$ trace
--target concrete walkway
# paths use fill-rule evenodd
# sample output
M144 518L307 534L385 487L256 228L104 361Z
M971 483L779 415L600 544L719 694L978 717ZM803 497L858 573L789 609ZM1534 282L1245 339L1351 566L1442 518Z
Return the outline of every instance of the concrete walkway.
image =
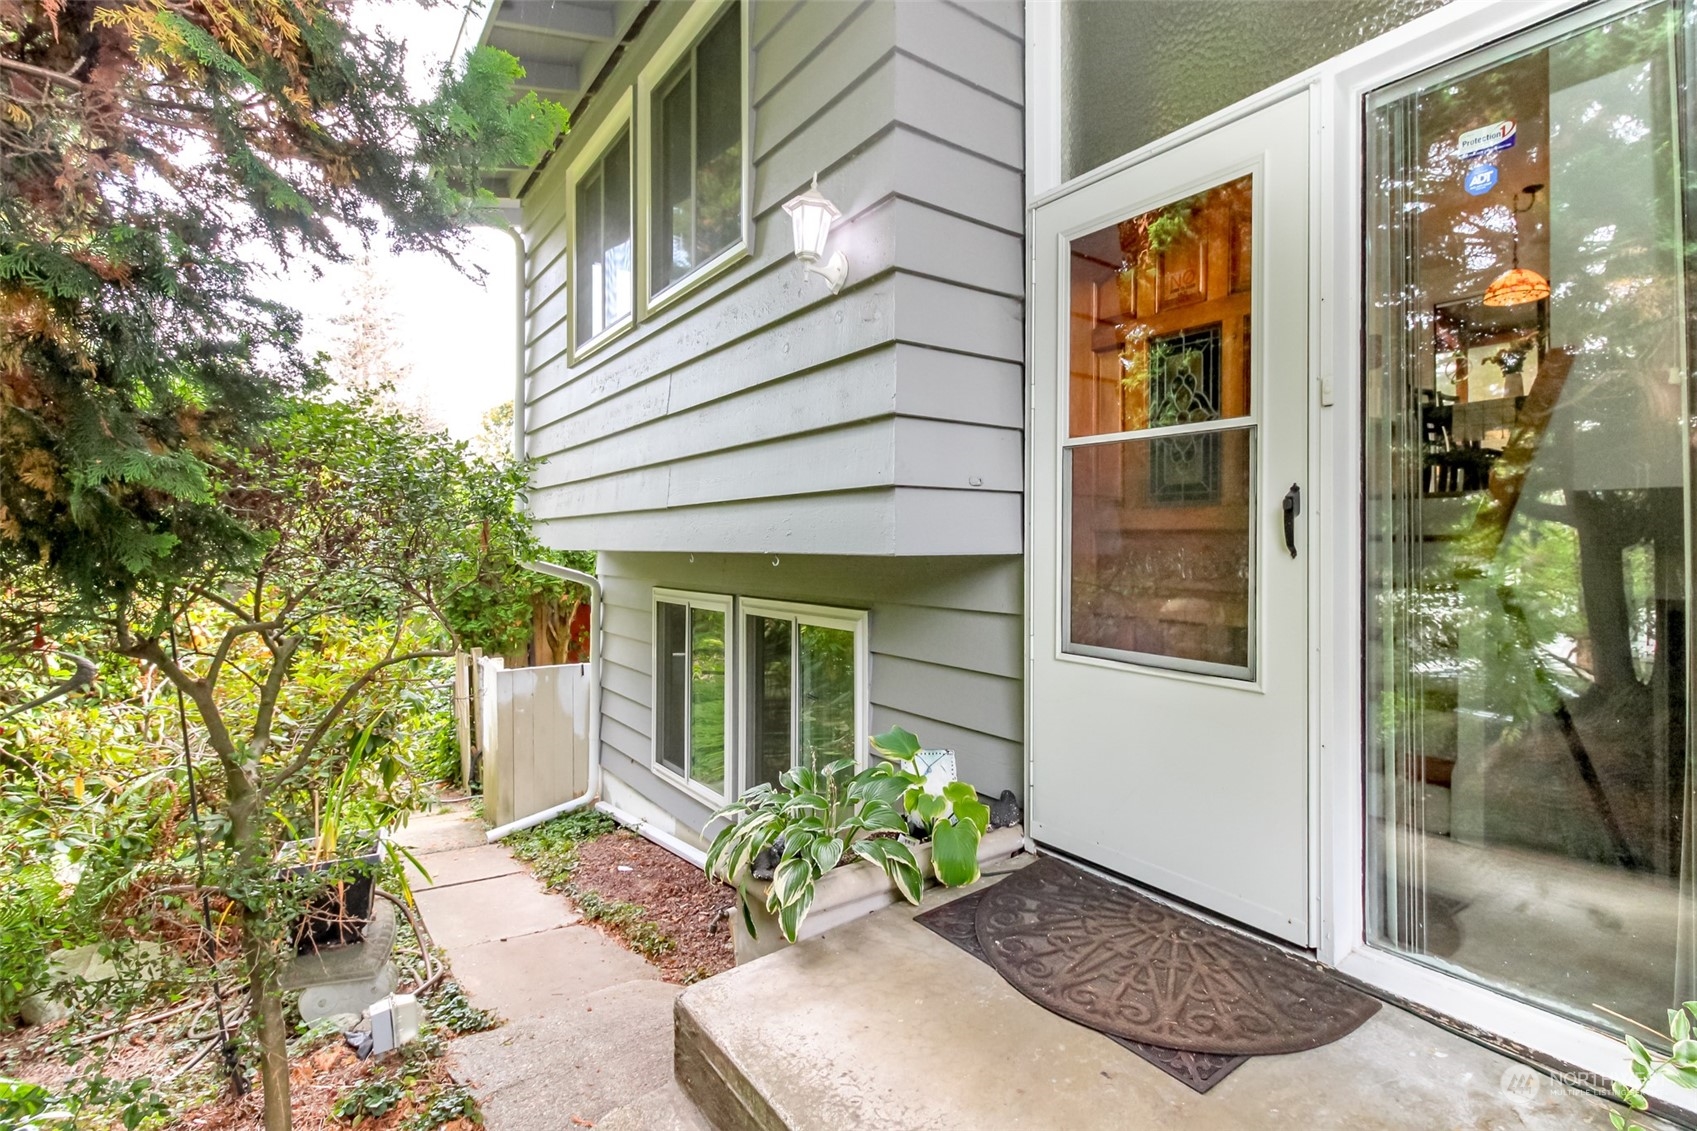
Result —
M673 1083L673 1003L681 988L667 983L640 957L584 922L568 899L548 892L503 845L485 843L483 826L462 806L413 819L398 839L418 855L430 876L413 878L416 899L429 932L474 1004L496 1012L507 1022L497 1029L456 1038L451 1045L454 1076L473 1089L490 1131L538 1131L590 1126L606 1131L706 1131L706 1126Z

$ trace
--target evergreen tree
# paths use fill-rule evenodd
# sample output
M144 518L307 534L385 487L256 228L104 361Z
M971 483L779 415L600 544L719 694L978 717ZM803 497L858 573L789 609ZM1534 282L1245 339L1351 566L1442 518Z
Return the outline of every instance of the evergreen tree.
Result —
M103 605L254 551L253 535L219 499L213 483L285 397L324 379L301 346L298 314L257 294L253 247L268 244L285 262L303 253L342 261L353 246L386 235L399 247L454 254L487 193L479 186L486 170L532 164L564 126L564 110L529 93L515 102L511 84L523 73L513 57L483 48L444 70L434 95L416 99L405 86L402 44L349 25L347 0L0 0L0 578L41 571L83 605Z

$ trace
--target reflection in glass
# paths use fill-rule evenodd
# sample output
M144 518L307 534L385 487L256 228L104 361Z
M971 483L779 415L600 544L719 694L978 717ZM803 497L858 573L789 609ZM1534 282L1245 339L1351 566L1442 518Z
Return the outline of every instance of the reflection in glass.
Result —
M1541 45L1496 48L1488 65L1468 65L1379 98L1371 115L1370 266L1376 299L1368 323L1368 704L1371 932L1380 944L1610 1029L1622 1014L1660 1028L1666 1007L1697 996L1697 944L1688 709L1689 457L1682 426L1688 379L1673 9L1657 4ZM1487 289L1516 266L1550 281L1549 298L1508 304ZM1476 139L1491 128L1510 139L1492 149Z
M726 676L725 615L717 610L691 608L690 779L718 793L723 793L725 785L725 710Z
M686 605L662 601L658 606L656 652L659 665L658 682L656 757L658 762L680 775L685 774L687 762L687 726L689 683L689 659L686 627L689 611Z
M1067 471L1070 483L1067 651L1242 678L1250 675L1253 646L1250 525L1255 427L1248 422L1252 397L1250 340L1253 252L1253 180L1244 176L1080 237L1071 243ZM1160 436L1107 442L1085 440L1161 428Z
M577 246L574 267L576 341L586 342L633 314L633 253L631 233L631 187L629 134L628 129L614 142L599 163L578 181L574 205Z
M741 233L743 176L742 147L743 118L741 24L737 7L731 4L662 85L656 101L655 236L652 251L654 290L662 290L736 243Z
M798 730L798 763L817 767L836 758L854 757L856 736L854 633L849 630L799 623L797 631L800 652L799 693L801 708Z
M1069 459L1070 548L1068 650L1166 666L1177 660L1194 669L1241 676L1250 672L1251 554L1249 507L1253 428L1240 428L1168 438L1134 439L1072 448ZM1160 491L1187 482L1199 489L1174 501L1161 501ZM1211 467L1208 493L1182 468Z
M792 621L755 615L748 617L748 638L751 651L750 668L753 674L748 691L750 700L748 745L752 761L750 785L762 783L777 785L779 776L791 766L792 725Z

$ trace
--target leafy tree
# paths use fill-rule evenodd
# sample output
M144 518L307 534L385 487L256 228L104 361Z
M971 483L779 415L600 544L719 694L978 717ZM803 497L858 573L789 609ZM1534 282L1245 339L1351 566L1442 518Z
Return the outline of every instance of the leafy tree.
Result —
M84 622L99 622L109 650L137 661L182 692L214 769L202 786L211 806L202 829L211 843L208 884L228 903L242 941L242 959L255 1014L268 1129L289 1127L289 1079L277 971L302 894L278 875L278 845L309 828L332 840L330 814L370 803L348 797L368 765L377 765L385 785L395 777L374 737L399 685L468 645L501 651L528 629L532 600L559 584L512 566L540 554L518 503L526 469L495 465L471 455L467 446L364 398L344 402L296 397L258 429L252 448L216 471L211 490L257 546L246 558L204 563L158 587L79 608ZM51 569L35 565L41 583L20 593L50 593Z
M349 26L346 0L43 0L0 3L0 576L41 564L84 601L112 600L157 584L185 568L229 560L254 549L239 521L220 506L213 470L248 443L280 402L322 379L301 349L298 314L255 293L256 248L343 260L346 248L388 232L398 246L453 254L486 194L479 185L485 170L532 163L564 126L564 110L531 94L512 99L512 82L523 73L513 57L482 48L443 72L434 95L417 99L405 87L402 44Z

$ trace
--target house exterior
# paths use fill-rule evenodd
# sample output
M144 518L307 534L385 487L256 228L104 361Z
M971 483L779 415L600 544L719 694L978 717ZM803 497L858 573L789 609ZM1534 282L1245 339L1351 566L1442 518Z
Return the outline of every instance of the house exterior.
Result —
M608 799L695 841L715 806L805 757L865 754L868 736L897 723L957 755L962 778L1021 799L1032 842L1302 949L1391 997L1580 1072L1616 1073L1621 1016L1650 1022L1697 991L1697 787L1690 769L1691 395L1685 243L1697 102L1684 80L1697 55L1681 3L1202 0L1111 2L723 0L592 3L499 0L483 39L521 55L537 88L573 107L573 128L543 165L502 179L522 216L525 309L517 446L537 463L530 503L546 543L597 552L607 608L601 729ZM797 259L788 205L815 184L840 214L828 237L848 268L840 289Z

